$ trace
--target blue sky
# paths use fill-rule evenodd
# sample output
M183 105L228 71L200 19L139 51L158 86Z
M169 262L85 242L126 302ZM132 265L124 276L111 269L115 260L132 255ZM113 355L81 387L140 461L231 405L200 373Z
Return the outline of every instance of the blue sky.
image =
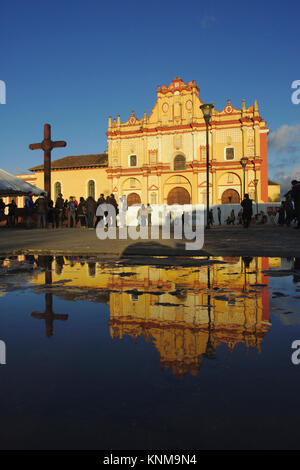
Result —
M150 112L155 102L157 84L168 84L178 75L185 81L196 79L202 101L214 101L217 109L222 109L230 96L233 106L240 107L243 97L249 107L257 98L260 110L270 129L274 132L269 151L269 172L271 177L284 171L285 176L300 168L300 106L291 103L291 83L300 78L299 58L300 44L300 3L295 1L275 2L193 1L122 1L106 2L87 0L83 2L57 1L12 1L2 2L0 21L0 38L1 48L0 79L7 83L7 103L0 106L0 167L12 172L19 168L23 170L42 162L42 151L28 151L28 144L42 140L42 125L47 122L51 124L54 140L67 140L68 148L53 150L52 159L75 154L101 153L106 147L107 118L121 113L121 120L126 120L133 108L139 118L145 110Z

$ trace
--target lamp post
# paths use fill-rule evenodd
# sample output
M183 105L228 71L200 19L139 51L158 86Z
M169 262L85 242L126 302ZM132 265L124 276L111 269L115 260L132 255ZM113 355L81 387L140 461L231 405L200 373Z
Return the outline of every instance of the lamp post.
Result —
M206 228L210 228L209 206L209 145L208 132L208 128L212 114L212 109L213 111L214 105L212 104L204 104L199 107L202 111L203 115L206 125L206 181L207 193L206 210L207 212L206 217L207 221Z
M256 210L257 215L258 213L258 201L257 188L259 180L256 177L253 182L254 182L255 188L255 196Z
M248 157L242 157L240 160L240 162L243 168L243 196L245 196L245 171L248 161Z

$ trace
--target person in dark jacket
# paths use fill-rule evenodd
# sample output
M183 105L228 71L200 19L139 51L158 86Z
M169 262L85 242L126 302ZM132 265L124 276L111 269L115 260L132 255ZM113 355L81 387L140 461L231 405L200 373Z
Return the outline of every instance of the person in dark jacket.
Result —
M87 204L83 197L80 197L80 201L78 205L77 212L78 220L79 218L80 222L81 227L87 227Z
M50 199L48 206L48 223L52 225L52 228L56 227L55 226L55 210L53 206L54 206L54 202L51 200Z
M0 198L0 221L4 220L5 218L5 208L6 206L2 198Z
M8 204L5 206L8 207L8 213L7 222L7 226L11 226L15 225L16 218L15 214L16 212L17 206L14 199L12 199L12 201Z
M253 211L252 206L252 200L250 199L248 194L245 194L242 202L241 205L243 209L243 215L242 213L243 223L245 228L248 228L250 223Z
M103 193L101 193L100 196L97 201L97 209L100 206L102 206L103 211L104 210L106 203L106 201ZM96 221L96 227L98 223L99 222L103 219L104 216L102 215L98 215Z
M288 194L284 202L285 211L286 215L286 219L285 222L287 226L291 226L290 225L292 221L295 217L295 212L293 202L290 194Z
M97 204L93 197L89 196L86 201L87 213L87 222L88 228L93 228L94 226L94 219L96 212Z
M37 210L38 220L37 224L37 228L47 228L47 222L48 202L46 197L46 193L42 193L36 201L34 205Z
M68 225L69 229L71 227L75 228L76 226L76 212L77 206L76 208L75 198L71 196L68 205Z
M297 226L294 228L300 229L300 182L296 180L294 180L290 183L292 184L291 195L292 200L293 198L295 210L295 214L297 221Z
M57 198L56 200L55 207L55 214L56 224L56 228L60 227L61 229L63 221L64 203L63 195L60 193Z

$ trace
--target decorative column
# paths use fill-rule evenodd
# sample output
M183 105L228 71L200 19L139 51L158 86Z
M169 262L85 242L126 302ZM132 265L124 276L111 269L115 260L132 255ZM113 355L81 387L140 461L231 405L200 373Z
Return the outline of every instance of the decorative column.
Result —
M254 151L255 156L259 157L260 155L260 129L258 125L254 126Z

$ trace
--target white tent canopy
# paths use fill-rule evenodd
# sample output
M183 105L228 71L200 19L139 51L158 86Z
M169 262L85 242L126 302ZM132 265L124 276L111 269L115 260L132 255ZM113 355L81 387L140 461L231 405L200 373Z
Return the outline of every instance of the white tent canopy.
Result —
M22 179L8 173L0 168L0 197L13 196L22 196L27 194L31 192L35 195L39 195L44 191L22 180Z

